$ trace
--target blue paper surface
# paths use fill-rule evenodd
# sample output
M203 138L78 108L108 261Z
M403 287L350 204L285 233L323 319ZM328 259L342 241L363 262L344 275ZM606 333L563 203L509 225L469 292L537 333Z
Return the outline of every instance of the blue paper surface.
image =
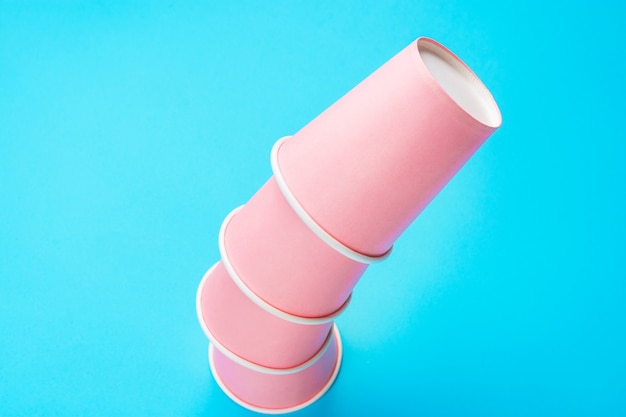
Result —
M504 123L398 241L390 259L369 269L355 290L352 305L338 321L343 336L344 362L338 380L325 397L297 415L533 416L626 416L626 198L625 59L624 6L563 2L492 3L487 1L310 2L32 2L1 2L0 7L0 416L180 416L253 415L230 401L211 378L207 361L207 342L195 317L195 291L204 272L218 259L217 234L222 219L233 208L245 202L270 175L269 153L274 140L295 132L419 35L434 37L459 55L487 85L500 105Z

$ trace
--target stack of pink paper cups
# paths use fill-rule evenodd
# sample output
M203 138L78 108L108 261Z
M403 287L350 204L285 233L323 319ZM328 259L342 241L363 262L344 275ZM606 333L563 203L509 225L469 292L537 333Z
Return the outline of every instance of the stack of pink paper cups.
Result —
M334 320L349 304L352 290L369 264L384 260L389 255L394 241L481 145L501 124L500 112L490 93L469 68L445 47L428 38L419 38L399 53L293 136L280 139L271 151L273 175L245 205L235 210L224 220L219 235L220 261L205 274L197 292L197 311L200 323L210 341L209 358L212 372L219 385L234 401L247 408L264 413L284 413L302 408L319 398L332 384L339 370L342 353L341 340Z

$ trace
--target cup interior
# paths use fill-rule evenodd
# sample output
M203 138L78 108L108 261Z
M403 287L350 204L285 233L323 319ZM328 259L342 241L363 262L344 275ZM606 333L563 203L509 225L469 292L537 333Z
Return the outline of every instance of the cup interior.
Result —
M477 76L455 55L437 42L427 38L420 38L417 42L418 51L423 62L432 76L447 94L467 113L475 119L488 126L496 128L501 125L501 115L497 105L491 94Z

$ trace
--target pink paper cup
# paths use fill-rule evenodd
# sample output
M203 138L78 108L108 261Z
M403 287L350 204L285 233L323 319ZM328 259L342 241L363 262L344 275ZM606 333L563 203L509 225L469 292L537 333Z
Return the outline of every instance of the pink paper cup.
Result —
M242 293L227 273L222 262L218 262L206 272L198 288L196 299L196 308L199 322L209 340L233 361L250 366L250 364L279 369L290 369L306 363L317 353L329 336L332 326L332 322L316 324L299 324L284 320L264 310Z
M269 414L279 414L291 412L304 408L317 400L331 387L339 372L342 355L342 348L339 334L336 325L327 342L318 353L316 360L311 362L307 367L288 372L283 371L278 373L271 368L261 369L251 369L231 360L211 344L209 348L209 360L212 373L220 388L234 401L244 407L253 411Z
M332 320L346 308L352 290L371 260L366 257L352 257L339 251L321 238L300 218L285 199L273 176L245 205L235 210L224 220L220 233L220 253L227 270L244 293L279 316L294 321L284 314L302 318L306 322L322 322Z
M283 193L291 196L313 221L335 239L356 252L374 257L386 252L397 238L483 143L501 125L501 114L491 94L474 73L454 54L434 40L418 38L307 125L276 148L274 175L283 179Z

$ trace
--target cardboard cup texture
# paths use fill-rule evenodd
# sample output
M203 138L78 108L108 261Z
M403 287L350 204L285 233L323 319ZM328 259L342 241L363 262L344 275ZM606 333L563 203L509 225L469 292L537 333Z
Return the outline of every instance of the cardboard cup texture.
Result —
M427 38L419 38L395 56L284 143L278 151L277 159L286 185L310 217L333 237L355 251L373 256L385 253L404 230L484 142L501 125L501 114L491 94L471 70L451 52L437 42Z

